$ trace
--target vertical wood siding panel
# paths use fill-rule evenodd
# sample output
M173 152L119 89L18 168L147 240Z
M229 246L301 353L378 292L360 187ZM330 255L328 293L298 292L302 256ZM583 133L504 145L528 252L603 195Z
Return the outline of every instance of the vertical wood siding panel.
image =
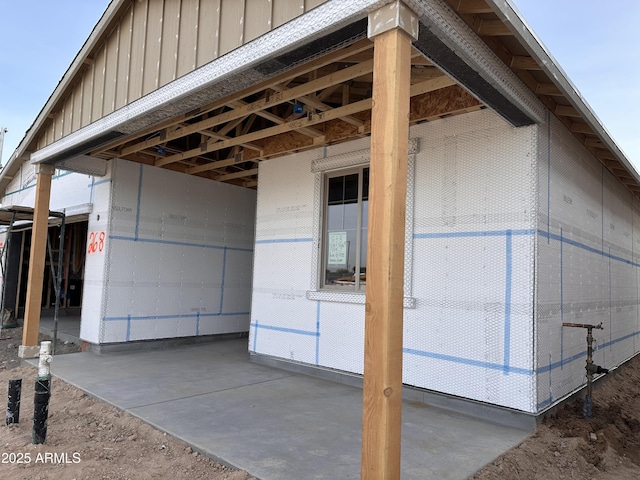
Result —
M326 2L326 0L305 0L305 12L307 12L313 8L317 7L321 4Z
M243 44L244 10L244 0L224 0L221 5L220 40L220 56L238 47Z
M79 82L75 86L73 92L73 119L71 127L71 131L76 131L80 129L82 125L82 116L83 94L83 77L81 74Z
M199 12L199 0L182 0L180 20L178 50L177 76L179 77L196 69L196 58L198 42Z
M304 13L304 0L273 0L273 23L272 28L275 28Z
M83 90L82 99L82 109L81 126L83 127L91 123L92 113L93 77L94 65L90 64L85 70L83 74L82 86Z
M119 27L116 27L107 39L106 50L104 89L103 110L103 115L113 112L115 108L116 84L119 73L118 70L119 43Z
M272 0L246 0L245 7L245 27L244 44L270 31L271 27Z
M198 34L197 68L211 61L219 56L219 47L220 7L220 0L200 0L200 10Z
M161 51L162 37L163 16L164 4L162 0L150 0L147 21L146 47L145 51L142 94L145 95L158 88L159 80L160 55Z
M176 74L178 57L178 39L180 23L181 0L166 0L165 4L163 17L162 44L160 61L159 86L163 86L172 81L176 78Z
M115 109L120 108L127 104L127 95L130 78L130 63L132 32L132 21L133 7L131 6L123 16L120 24L118 64L118 74L116 80Z
M63 112L61 112L62 120L62 136L68 135L72 130L73 108L73 92L65 99L64 104Z
M54 130L55 128L54 121L50 121L47 127L45 145L46 145L50 144L54 142Z
M92 121L98 120L102 117L103 111L104 87L105 80L106 56L106 50L104 44L96 55L94 66L94 74L92 102Z
M326 0L136 0L131 3L117 27L113 30L102 47L95 55L90 65L83 69L78 82L72 89L59 110L48 124L38 142L49 144L132 102L144 95L295 18L300 15L326 2Z
M63 134L64 107L63 105L61 109L55 113L54 120L54 141L58 140L58 139L62 138Z
M138 99L142 96L144 63L146 44L146 32L148 1L134 2L132 41L129 84L128 89L128 103Z

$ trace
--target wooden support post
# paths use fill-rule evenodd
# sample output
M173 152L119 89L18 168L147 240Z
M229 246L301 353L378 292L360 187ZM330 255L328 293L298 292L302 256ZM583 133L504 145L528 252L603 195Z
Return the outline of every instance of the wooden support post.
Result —
M369 37L374 39L373 101L371 134L366 299L361 479L400 479L401 412L402 408L402 349L405 223L409 122L411 50L412 37L417 37L417 20L403 4L396 2L369 15ZM406 32L407 14L416 31ZM389 15L398 19L395 23L389 20Z
M27 289L22 344L19 348L18 356L22 358L30 358L38 356L39 350L38 344L39 324L40 320L44 274L48 225L50 195L52 176L55 170L54 165L36 164L37 183L29 264Z

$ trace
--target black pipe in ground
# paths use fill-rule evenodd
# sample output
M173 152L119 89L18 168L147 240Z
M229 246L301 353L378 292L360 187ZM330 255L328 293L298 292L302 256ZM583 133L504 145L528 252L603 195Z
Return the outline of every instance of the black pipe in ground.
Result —
M19 422L21 392L22 379L13 379L9 380L8 389L8 398L6 416L6 425L10 425Z
M34 420L32 434L32 444L40 444L44 443L46 439L47 427L48 411L50 396L50 385L51 375L37 377L35 385L34 406Z

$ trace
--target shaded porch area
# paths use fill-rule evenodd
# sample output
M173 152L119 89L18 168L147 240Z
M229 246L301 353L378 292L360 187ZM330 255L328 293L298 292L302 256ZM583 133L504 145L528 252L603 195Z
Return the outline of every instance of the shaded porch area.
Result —
M52 374L98 398L111 404L192 445L195 450L228 464L245 470L263 480L274 480L298 478L334 479L360 478L362 389L250 362L246 338L161 349L114 352L99 354L88 352L56 356L52 364ZM529 432L497 425L464 415L421 404L404 402L402 425L402 479L465 479L505 451L523 440Z

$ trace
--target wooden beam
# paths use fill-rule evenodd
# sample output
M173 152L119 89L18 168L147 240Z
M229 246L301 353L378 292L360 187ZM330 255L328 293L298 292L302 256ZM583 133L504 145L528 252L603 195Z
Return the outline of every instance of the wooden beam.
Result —
M531 71L542 70L541 66L530 56L512 56L510 67L516 70L527 70Z
M107 151L132 141L137 138L146 137L162 129L199 116L223 106L228 102L241 99L259 93L274 83L281 83L295 78L315 69L321 68L330 64L371 49L373 43L366 39L362 39L351 45L325 56L320 57L312 61L291 69L273 78L249 87L223 99L217 100L202 107L164 121L135 133L111 142L105 146L91 153L92 156L98 153Z
M239 178L242 178L258 174L258 167L253 169L245 170L228 174L221 175L215 179L221 182Z
M628 177L633 178L626 169L620 162L616 160L604 159L600 158L602 159L599 159L606 167L612 170L617 170L623 172L625 172Z
M637 183L637 180L632 176L628 173L628 171L621 167L619 168L612 168L612 167L608 169L620 180L623 181L632 181L633 183Z
M571 131L575 133L594 134L594 132L590 126L584 122L573 122L571 125Z
M242 144L246 142L251 142L306 127L319 124L371 109L372 99L366 99L345 106L317 114L313 114L282 124L223 141L209 142L203 146L161 159L156 162L156 166L162 166L207 153ZM439 89L455 82L445 76L433 79L409 87L411 96ZM193 174L230 165L238 162L224 160L213 162L199 166L190 168L187 173ZM323 143L326 139L322 137L314 140L316 145Z
M450 85L454 82L447 77L443 76L441 78L415 85L411 87L410 122L414 123L426 120L432 121L443 116L454 115L480 109L483 105L474 97L457 85ZM244 160L260 160L290 153L314 147L314 143L297 134L297 131L292 131L262 139L255 143L263 148L262 154L252 151L244 151ZM361 129L348 124L339 119L327 121L323 124L325 135L324 142L329 143L338 142L361 135L367 134L371 131L370 110L356 114L365 123Z
M481 36L508 36L513 34L505 24L500 20L481 20L480 24L477 30L477 34Z
M45 164L37 164L35 168L37 181L31 244L29 262L27 290L25 304L25 309L22 344L18 351L20 358L31 358L37 356L39 351L38 344L39 327L41 310L47 240L50 196L52 176L55 170L54 166Z
M569 105L557 105L555 109L554 113L559 116L574 117L579 118L582 116L581 115L573 106Z
M410 97L413 97L438 90L455 85L456 85L456 82L448 76L442 75L442 76L423 81L423 82L415 84L410 87Z
M434 78L442 76L442 72L435 67L431 66L427 66L425 67L412 67L412 82L416 83L422 81L432 78Z
M199 132L206 136L218 140L226 140L232 138L226 135L222 135L215 132L207 131L203 131ZM241 145L246 148L258 151L261 151L261 147L258 145L246 142L248 143L242 143ZM164 157L159 157L162 158Z
M599 138L595 137L587 137L584 142L584 145L588 147L595 148L606 148L604 144Z
M321 102L308 96L300 97L297 100L320 111L326 111L332 108L332 107ZM351 116L346 116L341 119L346 122L356 126L360 127L364 124L359 120Z
M549 83L538 83L535 89L535 93L540 95L561 96L565 95L558 89L555 84Z
M596 157L600 160L607 160L618 161L618 160L610 151L606 150L607 151L599 151L596 153Z
M245 117L260 110L264 110L273 106L289 101L335 84L349 80L373 71L373 62L364 62L328 75L317 80L309 82L290 89L253 102L232 110L178 129L172 132L167 133L164 140L157 137L123 148L121 152L123 156L161 143L185 136L198 131L208 129L233 120Z
M392 29L374 37L374 71L369 196L365 325L362 447L361 479L400 479L401 416L402 408L402 361L404 246L409 122L411 38L399 29Z
M285 120L281 117L265 110L257 110L253 113L256 115L266 119L278 125L279 124L285 123ZM322 136L322 133L315 129L309 128L307 129L301 129L300 133L307 135L311 137L317 137ZM242 100L238 100L228 104L233 108L238 108L247 105L247 102Z
M456 9L459 14L475 14L492 13L493 11L486 3L484 0L459 0L458 5Z
M307 116L284 124L271 127L226 140L216 142L212 141L208 142L200 147L161 159L156 164L156 166L162 166L196 156L253 141L286 132L315 125L347 115L367 110L371 108L371 99L366 99L355 103L317 114L311 114ZM200 171L208 170L208 164L201 167L195 167L188 173L196 173ZM321 136L318 141L323 138Z

